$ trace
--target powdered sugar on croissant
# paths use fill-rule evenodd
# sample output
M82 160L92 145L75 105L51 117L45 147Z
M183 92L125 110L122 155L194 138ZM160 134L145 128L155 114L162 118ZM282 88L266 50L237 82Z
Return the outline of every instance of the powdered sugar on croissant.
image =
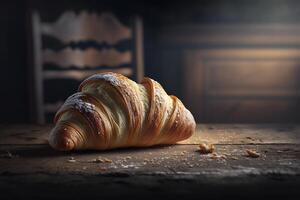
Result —
M123 147L143 147L161 144L173 144L189 137L195 132L195 121L192 115L177 97L168 95L164 90L159 83L149 78L144 78L140 85L122 75L114 73L101 73L92 76L83 81L79 87L79 91L68 98L56 114L54 121L56 123L49 137L49 143L54 149L61 150L86 149L109 149Z

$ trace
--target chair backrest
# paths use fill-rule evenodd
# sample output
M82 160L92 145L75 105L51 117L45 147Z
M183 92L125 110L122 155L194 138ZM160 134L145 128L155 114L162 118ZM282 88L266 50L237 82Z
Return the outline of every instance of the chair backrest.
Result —
M34 95L32 113L34 113L33 121L42 124L50 120L61 105L68 96L76 91L79 84L84 78L95 73L110 71L117 72L129 77L137 81L141 80L143 76L143 27L141 18L137 16L131 17L128 26L122 24L111 12L95 13L90 13L83 11L78 14L72 11L67 11L60 16L57 21L51 23L42 21L38 12L33 12L32 16L33 62L33 82L32 86Z

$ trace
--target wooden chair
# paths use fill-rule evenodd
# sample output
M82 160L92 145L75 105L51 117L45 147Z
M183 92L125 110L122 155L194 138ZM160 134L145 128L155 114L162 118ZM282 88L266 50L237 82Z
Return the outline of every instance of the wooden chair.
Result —
M137 81L141 80L143 76L143 30L141 17L132 17L129 26L122 24L111 12L95 13L89 13L85 11L76 14L72 11L67 11L61 15L57 21L51 23L42 21L38 12L33 12L32 17L32 38L33 44L32 49L33 53L32 92L33 90L32 107L33 121L40 124L51 121L55 113L67 97L76 91L79 84L84 78L95 73L110 71L117 72L129 77Z

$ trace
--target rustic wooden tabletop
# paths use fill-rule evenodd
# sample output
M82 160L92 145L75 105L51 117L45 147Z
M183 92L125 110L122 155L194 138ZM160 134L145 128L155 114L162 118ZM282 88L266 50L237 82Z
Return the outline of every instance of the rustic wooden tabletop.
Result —
M300 174L300 125L286 124L200 124L192 137L176 145L160 146L149 148L132 148L103 151L58 152L50 148L47 142L47 137L52 125L43 126L33 125L0 125L0 188L1 196L6 198L41 197L50 199L58 196L62 198L111 197L129 197L137 196L150 197L154 195L160 197L170 196L181 197L207 197L211 198L234 197L252 198L257 196L275 198L299 198ZM199 150L199 143L215 144L215 152L208 154L202 154ZM257 152L257 156L249 156L247 150Z

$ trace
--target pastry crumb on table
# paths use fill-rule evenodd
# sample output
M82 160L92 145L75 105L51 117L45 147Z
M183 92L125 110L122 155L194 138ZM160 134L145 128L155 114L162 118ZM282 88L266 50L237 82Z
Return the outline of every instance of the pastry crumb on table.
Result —
M202 154L206 154L213 153L214 149L215 151L215 146L213 144L209 144L201 143L199 145L199 152Z
M260 154L254 150L248 149L246 151L247 155L245 155L252 158L256 158L260 157Z
M49 194L49 199L54 188L66 187L66 190L73 194L79 187L95 192L94 196L98 196L99 185L103 189L102 196L114 193L130 196L130 192L138 190L141 195L153 193L153 187L159 193L165 194L182 195L189 191L208 196L212 193L218 197L227 192L222 188L233 186L248 194L249 190L254 192L264 186L266 194L272 197L283 195L292 196L299 191L296 186L300 184L300 154L299 125L293 126L287 134L283 135L278 134L277 130L285 125L254 125L234 126L218 124L208 126L204 125L199 126L196 133L193 137L195 141L188 140L178 145L166 145L147 148L130 148L105 151L60 152L54 150L44 143L45 134L51 126L37 127L32 125L16 127L8 126L4 128L0 140L0 191L12 195L19 196L14 192L13 188L21 186L23 193L32 198L31 193L25 192L37 187L44 189L43 193ZM37 137L37 140L28 141L18 137L14 134L22 131L27 133L27 137ZM202 143L213 144L214 148L208 148L210 153L200 153L199 149ZM218 138L214 134L220 135L222 131L227 132L228 140L225 136ZM39 130L32 133L27 130ZM39 183L44 182L45 188ZM268 137L273 134L273 140ZM201 192L198 188L205 188ZM41 135L37 136L38 131ZM289 194L284 193L286 190Z

